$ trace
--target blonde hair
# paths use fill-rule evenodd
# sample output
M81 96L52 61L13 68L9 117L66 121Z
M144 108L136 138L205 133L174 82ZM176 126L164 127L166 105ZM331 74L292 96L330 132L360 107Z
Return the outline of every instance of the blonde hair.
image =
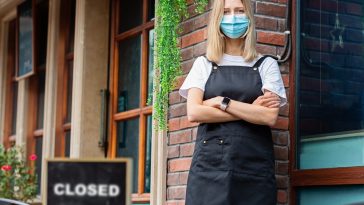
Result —
M225 49L225 43L224 38L225 38L224 34L220 30L220 22L224 14L224 0L214 0L210 16L210 20L208 25L207 44L207 50L206 55L209 60L218 63ZM247 33L244 38L245 38L245 45L241 48L243 52L242 57L244 57L247 61L251 61L255 59L258 55L256 47L255 24L253 10L252 12L251 0L241 0L244 7L245 13L250 20L250 24Z

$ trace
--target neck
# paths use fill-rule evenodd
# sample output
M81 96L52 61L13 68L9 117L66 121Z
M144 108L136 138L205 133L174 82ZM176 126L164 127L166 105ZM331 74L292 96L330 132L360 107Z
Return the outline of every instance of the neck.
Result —
M245 39L241 38L236 39L226 38L225 39L225 53L231 55L242 55L243 53L242 49L240 49L244 46L245 42Z

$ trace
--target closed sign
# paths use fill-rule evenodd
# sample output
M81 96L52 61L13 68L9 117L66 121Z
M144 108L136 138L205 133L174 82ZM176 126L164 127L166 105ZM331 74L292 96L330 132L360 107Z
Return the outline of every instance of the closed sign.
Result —
M120 159L111 160L64 159L57 159L47 160L47 182L46 195L44 201L49 205L117 205L130 205L131 197L131 181L132 177L131 164L131 159L127 158L122 158Z

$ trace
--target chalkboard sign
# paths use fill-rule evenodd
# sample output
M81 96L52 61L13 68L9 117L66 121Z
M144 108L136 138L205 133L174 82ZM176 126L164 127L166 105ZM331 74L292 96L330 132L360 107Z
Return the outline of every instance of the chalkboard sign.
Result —
M17 16L17 44L18 48L17 63L17 72L16 77L18 80L34 74L34 34L33 11L32 0L27 0L23 3L17 7L18 18Z
M46 193L42 204L55 205L129 205L131 204L132 176L132 160L129 158L119 158L117 159L105 159L99 160L77 159L56 159L46 160L46 172L47 176L46 185Z

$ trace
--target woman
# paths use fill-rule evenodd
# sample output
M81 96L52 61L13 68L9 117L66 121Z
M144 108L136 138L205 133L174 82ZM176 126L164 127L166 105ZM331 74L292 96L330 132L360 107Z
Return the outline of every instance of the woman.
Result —
M284 87L277 62L272 58L260 55L256 51L256 43L253 13L250 0L214 0L208 27L207 50L207 55L198 57L195 61L189 73L179 91L180 95L187 98L187 110L188 120L192 122L199 122L195 147L188 178L186 194L186 205L271 205L276 204L276 184L274 170L274 157L272 137L270 127L275 124L279 110L287 101Z

